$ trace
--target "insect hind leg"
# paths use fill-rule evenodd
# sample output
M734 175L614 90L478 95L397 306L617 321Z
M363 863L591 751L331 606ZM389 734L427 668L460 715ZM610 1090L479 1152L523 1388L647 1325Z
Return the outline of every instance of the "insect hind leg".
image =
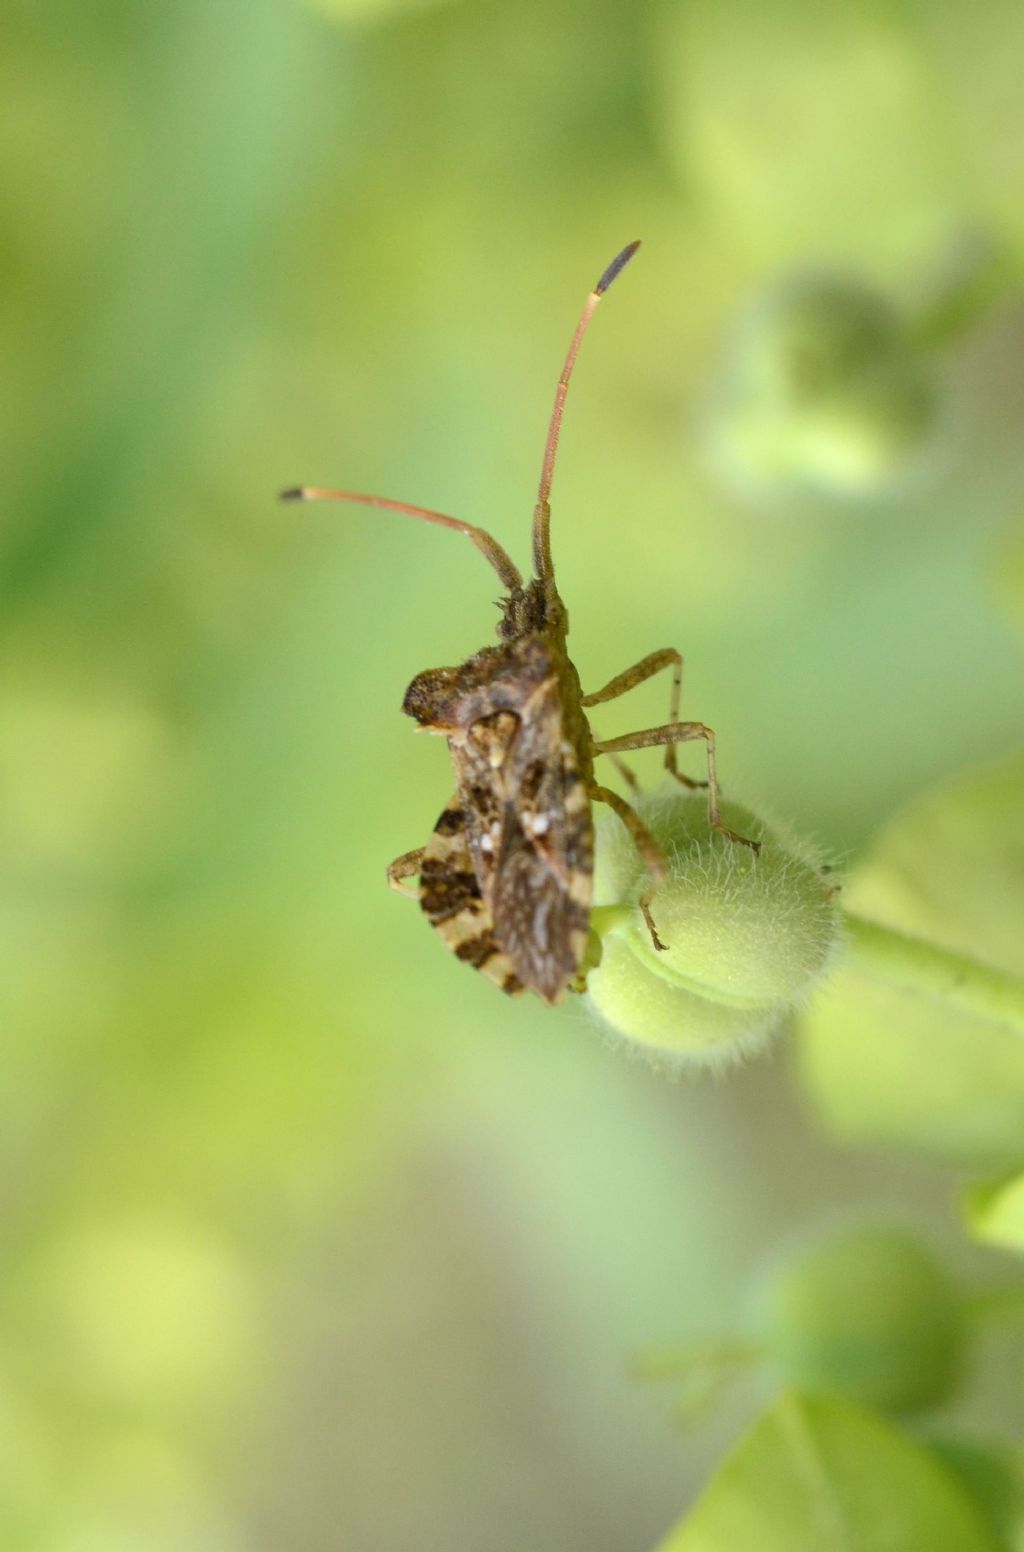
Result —
M681 698L682 674L684 663L682 655L674 648L664 648L650 654L612 679L600 690L583 697L582 704L587 707L604 703L627 693L667 667L673 669L669 717L670 724L678 724ZM698 781L677 770L677 742L669 742L666 748L664 764L670 775L681 784L691 789L709 786L707 781ZM616 765L621 768L621 762L615 760ZM634 778L629 785L637 785Z
M708 823L732 842L745 845L757 853L761 850L761 843L739 835L721 820L719 812L719 797L715 753L715 736L713 730L703 724L695 722L673 723L606 741L593 743L593 754L611 754L623 751L674 744L699 739L705 740L707 757L708 787Z

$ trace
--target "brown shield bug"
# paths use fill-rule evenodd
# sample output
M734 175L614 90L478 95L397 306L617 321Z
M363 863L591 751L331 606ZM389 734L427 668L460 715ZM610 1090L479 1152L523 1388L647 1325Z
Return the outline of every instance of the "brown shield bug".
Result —
M527 583L498 541L478 527L421 507L366 494L306 486L284 491L285 501L342 500L399 512L464 533L484 555L504 585L497 645L484 647L457 666L424 671L412 681L402 707L421 727L447 737L457 784L426 845L397 858L387 870L388 882L405 893L412 893L405 881L418 874L418 899L430 922L453 953L513 995L530 988L550 1004L585 983L593 875L593 802L607 803L625 824L646 866L650 885L639 903L654 947L662 949L650 908L666 870L663 855L630 803L595 779L595 757L610 755L632 786L634 777L616 758L620 752L664 745L666 770L686 786L707 785L709 824L730 841L758 849L758 844L734 833L719 818L714 733L702 723L678 721L683 660L675 647L655 651L596 691L586 695L567 649L568 617L557 589L551 549L549 499L566 394L583 335L602 296L640 246L634 241L615 257L589 295L573 336L557 386L532 526L533 577ZM665 668L672 672L668 723L604 742L594 737L585 711L621 696ZM708 781L696 784L677 770L676 746L691 739L705 742Z

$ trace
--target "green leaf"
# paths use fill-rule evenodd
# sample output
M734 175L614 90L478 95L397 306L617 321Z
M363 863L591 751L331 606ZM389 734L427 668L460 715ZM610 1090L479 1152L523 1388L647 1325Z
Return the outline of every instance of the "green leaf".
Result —
M964 1214L971 1232L981 1241L999 1247L1024 1252L1024 1175L1017 1175L994 1182L975 1182L966 1189L964 1200Z
M1024 1043L1015 1032L872 978L852 965L845 965L826 983L801 1022L799 1053L802 1078L820 1114L836 1132L856 1142L889 1143L948 1162L996 1172L1024 1168ZM1024 760L1020 756L1003 764L973 771L919 800L888 827L843 891L844 904L860 915L1010 973L1018 972L1024 929Z
M1018 1528L1024 1524L1024 1463L1017 1449L1004 1443L961 1436L935 1435L922 1440L941 1463L956 1479L977 1506L1000 1547L1019 1549L1021 1542Z
M834 1397L786 1392L761 1417L717 1473L689 1515L661 1543L657 1552L995 1552L996 1544L969 1498L935 1457L879 1415Z

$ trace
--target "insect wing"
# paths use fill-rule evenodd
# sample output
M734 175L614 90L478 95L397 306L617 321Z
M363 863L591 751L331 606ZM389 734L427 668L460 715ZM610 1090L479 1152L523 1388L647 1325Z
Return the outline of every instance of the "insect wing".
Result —
M525 799L521 792L510 811L489 901L497 940L508 954L518 977L550 1002L557 1001L575 977L586 949L592 888L593 840L589 801L570 745L563 745L548 764L537 797Z
M562 719L561 687L554 676L539 686L527 705L504 772L507 792L522 830L576 903L588 912L592 897L593 837L590 801L579 770L575 748L565 736Z
M519 713L502 710L478 720L450 745L457 772L468 849L483 902L488 906L495 941L508 957L515 977L550 1002L558 1001L576 975L586 948L593 873L593 840L590 804L572 743L563 737L558 677L548 674L525 695Z

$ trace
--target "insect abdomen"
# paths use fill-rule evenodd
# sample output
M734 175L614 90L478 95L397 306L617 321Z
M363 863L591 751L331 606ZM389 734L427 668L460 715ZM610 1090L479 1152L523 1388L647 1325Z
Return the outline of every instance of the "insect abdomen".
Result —
M432 925L456 957L483 973L509 995L519 995L524 989L523 983L514 972L512 961L498 944L490 911L483 898L473 865L467 836L464 811L456 794L439 818L422 858L419 891L420 904Z

